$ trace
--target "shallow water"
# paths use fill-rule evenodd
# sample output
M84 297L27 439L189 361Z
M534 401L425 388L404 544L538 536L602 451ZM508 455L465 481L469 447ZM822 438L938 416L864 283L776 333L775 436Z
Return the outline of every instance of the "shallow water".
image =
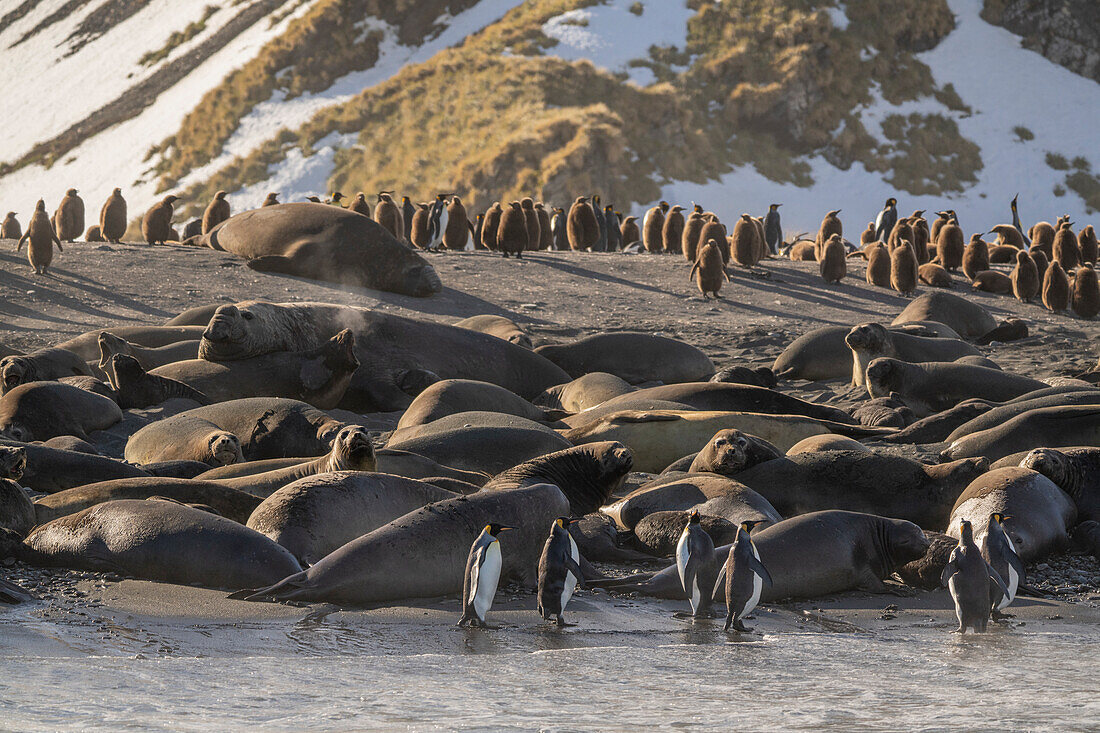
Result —
M1065 631L1035 631L1031 624L978 637L949 634L950 624L929 620L876 631L769 630L787 626L764 612L755 633L728 637L711 624L668 631L595 631L589 619L581 627L561 631L525 622L494 631L456 629L448 624L370 623L349 614L292 621L221 623L87 619L56 622L22 611L0 617L0 729L243 729L636 730L643 726L707 730L760 729L849 730L853 728L931 730L971 728L1095 730L1100 723L1095 654L1100 627L1068 624Z

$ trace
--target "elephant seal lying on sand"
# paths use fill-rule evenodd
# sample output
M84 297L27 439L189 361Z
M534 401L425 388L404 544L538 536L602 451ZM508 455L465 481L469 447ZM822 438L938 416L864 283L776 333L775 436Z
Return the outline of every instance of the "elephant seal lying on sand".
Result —
M86 440L90 432L105 429L119 422L123 416L119 406L112 400L95 393L60 382L32 382L15 387L0 397L0 437L22 442L44 441L57 436L70 435Z
M428 423L445 416L461 412L488 411L518 416L537 422L547 422L548 416L544 411L515 394L497 385L481 381L461 379L445 379L429 386L415 398L402 415L397 425L397 430Z
M189 326L126 326L110 327L110 333L133 344L149 348L157 348L180 342L200 339L205 329L203 325L191 325ZM104 329L97 329L83 334L56 345L56 347L74 352L85 362L97 362L100 357L100 347L99 338Z
M461 320L451 325L459 328L463 328L487 334L529 349L533 347L530 336L511 320L502 316L490 315L478 315Z
M282 574L298 572L301 567L289 551L260 534L231 520L171 501L153 499L108 501L38 527L21 543L14 542L11 534L0 534L0 558L13 556L32 565L118 573L128 576L176 584L233 589L265 582Z
M535 405L575 413L594 407L610 399L637 389L621 378L605 372L592 372L569 382L549 388L532 400Z
M198 339L175 342L161 347L149 348L138 346L107 331L99 333L98 341L100 350L99 365L100 370L106 370L110 357L116 354L124 354L134 357L146 371L179 361L184 361L197 358L199 343Z
M948 448L940 454L944 461L973 456L983 456L992 461L996 461L1008 455L1041 447L1100 446L1100 405L1077 405L1048 407L1032 409L993 427L967 434L951 442Z
M620 501L601 510L624 529L632 529L648 515L662 511L681 511L697 508L701 514L721 517L736 524L749 519L773 524L783 518L766 499L748 487L736 480L710 473L682 473L661 476L639 488Z
M1030 451L1020 462L1020 467L1033 470L1045 476L1067 493L1073 500L1077 508L1079 521L1100 520L1100 449L1076 447L1059 450L1051 448L1041 448Z
M928 338L890 331L880 324L871 322L854 326L844 338L853 354L852 385L864 386L866 366L874 359L880 357L893 357L905 362L949 362L968 355L980 355L978 349L962 340L938 338Z
M247 265L256 271L278 273L420 297L426 297L442 290L442 283L434 268L411 249L400 242L386 229L369 218L339 207L310 203L287 203L253 209L231 217L203 235L185 240L185 244L229 252L248 259Z
M1005 401L1048 386L1037 380L985 367L949 362L931 362L913 364L886 357L881 357L872 361L866 368L867 391L874 397L887 397L895 392L918 417L924 417L951 408L963 400L973 398L994 401Z
M618 332L592 335L567 344L555 344L540 346L534 351L561 367L574 379L591 372L604 372L616 375L631 384L658 381L668 384L708 380L716 371L714 364L704 353L695 347L677 340L645 333Z
M964 339L973 340L985 335L997 327L995 319L984 307L965 298L941 291L931 291L923 294L913 300L893 321L892 325L896 326L918 321L934 321L945 324Z
M203 334L199 357L210 361L232 361L280 351L303 351L315 348L345 327L355 334L355 353L361 364L340 406L360 412L404 410L423 389L441 379L470 379L490 382L529 399L547 388L570 380L565 372L536 353L494 337L460 328L352 307L320 303L276 304L248 301L219 308Z
M920 528L907 521L851 512L833 510L817 512L781 521L754 534L753 540L762 562L772 577L775 584L763 587L761 600L766 602L790 598L811 598L854 589L876 592L889 592L883 581L900 567L923 556L930 544ZM619 592L634 592L663 598L682 599L684 593L676 564L644 580L620 579L589 583ZM715 549L715 562L720 563L729 555L730 544ZM715 600L722 601L724 588L716 588Z
M75 376L92 376L87 364L76 354L68 350L57 348L52 348L35 351L25 355L11 355L0 359L0 395L20 385L36 381L46 381Z
M86 484L37 499L34 504L38 524L43 524L105 502L126 499L148 499L154 497L166 498L185 504L199 504L208 506L222 516L244 524L261 499L212 482L156 477L140 477Z

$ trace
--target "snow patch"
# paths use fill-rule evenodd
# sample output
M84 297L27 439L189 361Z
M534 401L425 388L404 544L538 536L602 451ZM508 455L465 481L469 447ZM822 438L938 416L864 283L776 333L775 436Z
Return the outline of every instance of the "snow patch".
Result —
M281 203L290 203L300 201L311 195L324 195L327 188L327 182L334 169L336 149L351 147L355 142L357 136L332 133L315 144L313 155L305 156L299 148L291 148L284 159L276 166L267 180L244 188L227 196L233 211L243 211L259 207L269 192L277 192Z
M846 4L840 1L837 6L824 8L824 10L829 16L834 27L840 30L846 30L850 22L846 12Z

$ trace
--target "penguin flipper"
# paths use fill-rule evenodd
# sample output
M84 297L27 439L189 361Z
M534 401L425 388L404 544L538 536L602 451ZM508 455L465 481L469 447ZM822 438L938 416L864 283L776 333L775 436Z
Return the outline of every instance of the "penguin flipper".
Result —
M949 561L945 566L941 574L940 585L946 587L950 579L958 570L956 561L953 552Z
M749 566L755 573L761 577L764 583L769 587L773 587L773 581L768 571L761 561L754 556L749 556Z
M577 580L578 585L582 588L586 588L585 577L580 565L569 556L565 560L564 565L568 571L573 573Z
M995 568L987 563L987 569L989 576L997 585L1006 598L1009 594L1007 586Z
M699 263L697 260L694 264L689 274L689 282L691 282L694 277L695 273L699 268Z
M719 590L723 587L726 576L726 566L724 563L719 571L718 575L711 594L712 599L718 595Z
M1022 561L1014 551L1008 553L1007 562L1016 572L1018 576L1018 588L1024 588L1026 580L1025 567Z

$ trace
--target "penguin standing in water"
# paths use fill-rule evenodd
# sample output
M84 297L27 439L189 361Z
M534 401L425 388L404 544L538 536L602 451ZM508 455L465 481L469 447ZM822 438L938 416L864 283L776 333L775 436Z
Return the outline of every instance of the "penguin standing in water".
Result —
M974 541L971 522L960 520L960 538L956 547L952 550L949 560L941 575L941 585L947 586L954 601L959 625L954 633L964 633L968 627L979 633L985 633L991 609L991 580L1005 596L1009 595L1008 590L998 573L986 561Z
M992 617L994 621L1001 621L1011 616L1002 612L1014 601L1019 589L1025 585L1025 570L1024 565L1002 523L1012 517L993 512L989 517L986 534L981 544L981 554L986 561L1002 579L1007 589L1007 593L1003 593L998 585L991 579L990 588Z
M549 620L551 615L556 616L557 627L573 626L564 622L563 613L577 585L584 587L583 577L579 564L580 556L578 548L567 528L572 520L566 517L558 517L552 524L549 536L543 548L538 567L538 610L543 619Z
M760 521L743 521L739 527L735 541L731 547L726 561L719 573L712 594L717 593L724 583L727 608L727 613L724 630L729 631L731 627L738 632L748 632L752 630L745 627L742 621L756 606L759 601L764 583L771 587L773 583L770 575L760 560L759 552L749 536L752 530Z
M461 627L468 624L475 627L487 627L485 617L492 605L498 585L502 564L502 558L498 536L503 532L514 528L492 523L485 526L473 543L466 564L463 588L463 614L457 625Z
M680 536L676 550L676 562L681 584L692 608L691 618L713 618L715 614L711 611L712 595L708 590L713 590L716 573L714 558L714 544L708 533L701 527L699 511L693 509L689 516L688 522Z
M778 248L782 241L782 231L780 214L777 209L783 204L770 204L769 209L764 221L765 241L772 255L778 254Z
M608 239L607 228L607 223L604 211L601 207L599 195L592 195L592 208L594 212L599 231L598 237L596 243L592 246L591 251L596 252L603 252L607 251L607 243Z
M893 230L898 220L897 207L897 200L892 197L887 199L883 209L876 218L875 223L875 236L877 241L886 242L888 237Z
M431 204L429 218L429 234L430 240L429 249L439 249L442 244L442 239L443 233L446 229L447 219L446 213L447 207L446 194L437 194L434 202Z

